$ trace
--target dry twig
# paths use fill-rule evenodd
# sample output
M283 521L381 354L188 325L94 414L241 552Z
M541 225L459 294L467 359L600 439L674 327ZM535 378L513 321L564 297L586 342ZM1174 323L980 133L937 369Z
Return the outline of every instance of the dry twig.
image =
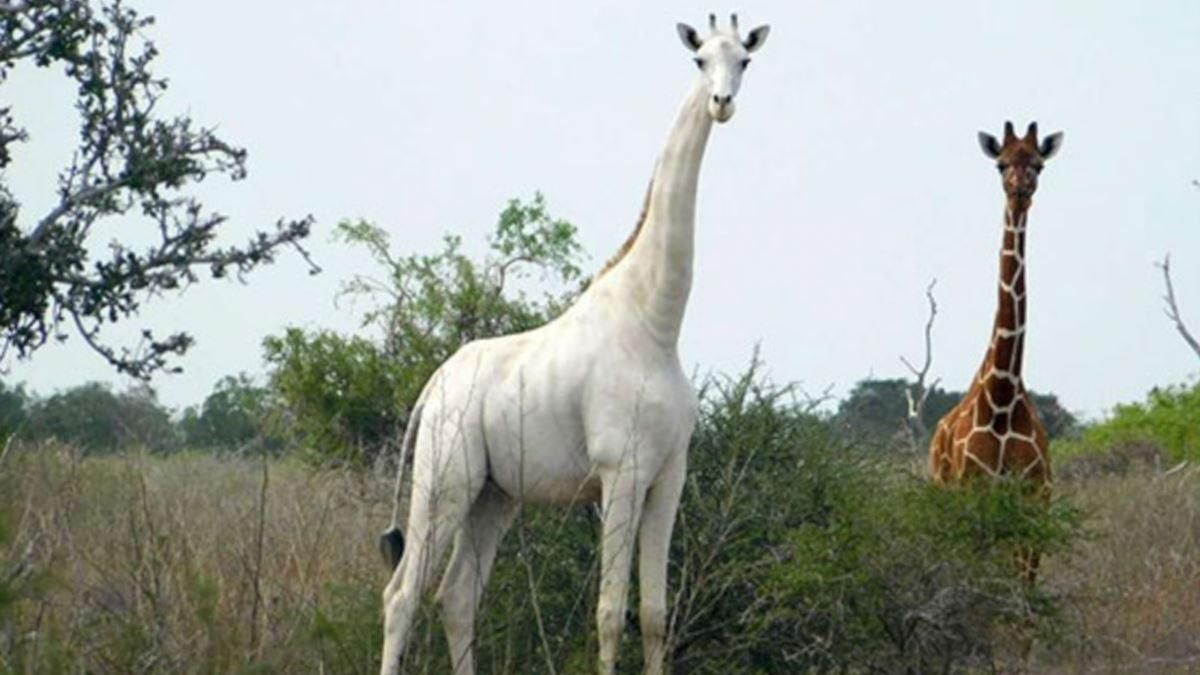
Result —
M1170 270L1170 257L1167 253L1162 262L1155 264L1162 270L1166 292L1163 298L1166 305L1164 312L1173 323L1184 340L1198 357L1200 357L1200 343L1189 331L1182 318L1177 305Z

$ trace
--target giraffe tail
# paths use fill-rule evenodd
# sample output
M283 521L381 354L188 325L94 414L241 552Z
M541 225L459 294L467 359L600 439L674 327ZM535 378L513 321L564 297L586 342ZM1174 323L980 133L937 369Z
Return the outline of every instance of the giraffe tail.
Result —
M406 466L411 460L420 426L425 397L423 392L411 413L402 444L395 486L395 501L391 526L379 538L380 551L385 563L393 570L398 566L404 551L404 538L401 527L400 516L404 496L403 487Z

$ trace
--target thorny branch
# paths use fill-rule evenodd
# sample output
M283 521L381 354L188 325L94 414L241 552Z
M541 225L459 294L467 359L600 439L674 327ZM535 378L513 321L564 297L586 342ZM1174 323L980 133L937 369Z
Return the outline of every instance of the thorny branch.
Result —
M905 393L907 404L907 426L913 451L917 451L927 435L927 429L923 420L923 412L930 392L940 382L940 378L926 385L926 381L932 362L932 330L937 313L937 305L933 292L936 282L936 278L930 281L925 293L929 306L929 313L924 332L924 343L925 351L923 365L918 369L903 355L898 357L915 378L914 382L906 385Z
M1163 312L1173 323L1184 340L1198 357L1200 357L1200 343L1190 332L1183 320L1177 305L1170 269L1170 257L1168 253L1161 262L1155 264L1162 270L1166 292L1163 298L1166 305Z
M124 6L121 0L28 0L0 3L0 85L19 61L29 61L40 67L58 66L76 84L80 142L69 165L58 175L58 203L25 226L19 220L20 204L0 181L0 363L11 349L25 359L51 339L65 340L64 324L73 327L88 345L119 371L144 379L187 350L193 340L183 332L161 338L142 330L143 343L135 348L115 348L100 338L102 327L134 316L146 300L196 283L205 269L212 278L223 278L232 270L240 282L254 267L271 263L281 247L294 247L315 274L319 269L301 244L313 225L312 217L278 221L273 231L257 231L244 245L220 247L216 240L227 218L206 208L185 190L215 173L239 180L246 176L246 152L219 139L213 129L197 127L189 117L162 118L155 111L168 83L150 72L158 48L142 34L154 21ZM102 220L114 220L130 230L142 225L156 234L147 245L122 243L139 237L114 239L105 251L95 242L94 226ZM0 107L0 170L12 160L11 146L29 138L8 107Z

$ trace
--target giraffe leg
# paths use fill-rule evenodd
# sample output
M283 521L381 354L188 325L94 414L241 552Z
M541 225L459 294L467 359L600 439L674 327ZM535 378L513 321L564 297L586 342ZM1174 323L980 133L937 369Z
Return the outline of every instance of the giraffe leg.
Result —
M500 542L512 523L519 510L519 503L507 496L492 484L488 482L470 510L465 525L456 536L451 558L437 594L443 609L445 628L455 675L471 675L475 672L473 651L476 619L481 598L489 578Z
M1041 551L1033 546L1019 546L1016 555L1018 571L1026 587L1026 592L1032 594L1036 585L1041 555ZM1020 645L1021 668L1027 669L1035 640L1035 618L1031 612L1021 626ZM1038 486L1036 492L1029 498L1038 500L1043 508L1049 508L1050 492L1045 482L1041 482Z
M1022 545L1018 548L1017 555L1017 560L1019 573L1026 585L1027 589L1031 591L1036 584L1038 569L1040 562L1040 553L1035 547Z
M686 450L677 452L668 462L658 480L647 495L639 533L639 571L640 625L643 637L644 671L647 675L662 675L667 631L667 579L669 546L686 473Z
M401 559L384 593L384 638L381 675L398 675L404 650L417 608L440 570L447 546L464 523L469 510L481 491L486 470L486 459L478 433L459 424L458 416L446 419L441 429L432 430L424 445L415 451L412 495L404 549Z
M601 675L612 675L615 671L620 641L624 627L634 543L647 488L638 484L635 467L622 466L623 462L615 468L602 474L602 509L601 570L597 617L599 640L599 671Z
M1039 457L1037 474L1030 476L1027 471L1022 474L1022 479L1034 482L1026 498L1036 501L1042 509L1049 509L1051 500L1051 489L1047 481L1048 471L1045 466L1045 461ZM1041 551L1032 546L1021 546L1017 553L1019 571L1026 583L1028 590L1032 591L1036 583L1038 570L1040 563Z
M404 650L417 608L435 576L450 539L461 518L445 517L436 522L420 523L422 519L428 518L427 509L413 508L410 517L406 548L385 593L384 643L381 670L382 675L398 675Z

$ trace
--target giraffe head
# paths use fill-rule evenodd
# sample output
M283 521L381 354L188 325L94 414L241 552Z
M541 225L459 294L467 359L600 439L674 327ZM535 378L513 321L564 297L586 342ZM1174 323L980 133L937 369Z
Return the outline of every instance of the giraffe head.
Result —
M677 31L685 47L694 53L694 60L701 73L702 79L710 95L707 106L710 117L721 123L728 121L735 112L734 99L739 89L743 75L751 60L749 54L761 47L769 34L769 26L763 25L751 30L744 39L739 34L736 14L731 15L731 26L729 30L718 29L715 15L709 14L710 35L702 41L695 29L684 23L677 24Z
M1020 204L1027 204L1037 188L1039 175L1045 162L1056 153L1062 144L1063 134L1059 132L1049 135L1039 143L1036 122L1031 122L1023 139L1017 136L1011 122L1005 122L1003 144L987 132L979 132L978 139L984 154L997 162L997 167L1001 175L1005 192L1008 198Z

